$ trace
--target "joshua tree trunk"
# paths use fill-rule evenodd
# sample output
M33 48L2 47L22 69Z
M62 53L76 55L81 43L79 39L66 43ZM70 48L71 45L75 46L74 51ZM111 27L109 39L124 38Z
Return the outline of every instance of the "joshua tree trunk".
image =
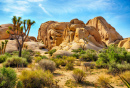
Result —
M20 45L19 50L19 57L21 57L22 49Z

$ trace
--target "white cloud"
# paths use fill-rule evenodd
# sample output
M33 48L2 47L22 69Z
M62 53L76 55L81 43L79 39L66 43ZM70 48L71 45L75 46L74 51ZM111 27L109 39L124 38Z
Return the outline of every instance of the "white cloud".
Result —
M29 7L29 3L28 2L23 0L23 1L18 0L20 1L9 0L5 0L1 2L4 3L1 9L2 10L6 12L11 12L10 15L13 16L14 15L19 16L23 16L23 14L28 12L29 14L30 10Z
M30 2L40 2L44 0L42 0L27 0Z
M110 0L68 0L70 1L61 0L60 3L55 2L51 3L50 1L49 5L43 4L47 6L45 7L47 7L49 12L56 13L72 13L81 11L85 10L86 12L86 10L90 11L99 10L99 11L104 10L110 10L115 8L116 7L113 8L113 5L116 3L114 3Z
M52 16L42 5L43 4L39 4L39 6L47 15Z

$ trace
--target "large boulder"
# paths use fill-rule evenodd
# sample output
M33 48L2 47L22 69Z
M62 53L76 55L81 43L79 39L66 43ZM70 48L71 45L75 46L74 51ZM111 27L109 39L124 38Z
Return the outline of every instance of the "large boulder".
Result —
M86 24L87 25L95 27L96 29L99 33L103 42L104 42L108 45L116 41L117 40L122 40L123 39L121 35L116 31L114 27L113 27L109 24L107 22L103 17L99 16L100 17L96 17L94 18L89 20Z
M6 46L5 52L11 53L11 52L19 50L18 49L16 40L8 40L8 42ZM0 40L0 46L2 41L4 42L6 40Z
M124 47L126 49L130 49L130 38L127 38L119 42L118 47Z
M13 27L13 24L3 24L1 25L0 26L0 40L9 39L10 37L10 35L5 32L7 31L9 26Z

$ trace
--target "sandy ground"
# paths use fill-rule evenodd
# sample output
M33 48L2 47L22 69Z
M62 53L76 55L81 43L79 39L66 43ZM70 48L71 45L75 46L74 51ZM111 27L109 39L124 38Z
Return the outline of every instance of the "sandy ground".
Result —
M80 66L74 66L74 68L78 68L83 70L84 72L85 70L86 75L87 75L85 79L85 81L89 81L87 82L95 84L96 82L97 84L97 80L100 75L105 75L103 76L107 77L111 79L111 85L115 87L113 88L128 88L124 86L117 86L121 83L117 82L120 81L119 78L120 77L114 77L110 75L108 75L106 74L107 70L105 69L90 69L92 70L88 69L86 70L82 65ZM71 88L66 86L65 85L66 81L70 79L74 80L72 76L73 72L74 71L69 70L65 70L64 67L59 68L61 69L55 69L57 70L53 73L54 75L54 80L59 80L58 84L60 87L61 88ZM19 69L15 68L14 69L16 70L17 74L17 76L20 75L22 70L31 70L31 68L17 68ZM76 88L95 88L94 85L87 85L83 86L75 87ZM2 64L0 64L0 67L2 67ZM33 62L34 64L34 61Z

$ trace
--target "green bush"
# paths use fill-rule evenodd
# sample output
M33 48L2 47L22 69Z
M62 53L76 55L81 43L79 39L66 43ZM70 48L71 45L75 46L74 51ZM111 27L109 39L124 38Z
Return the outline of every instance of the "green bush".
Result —
M56 49L53 49L47 52L50 54L51 57L55 51L56 53Z
M84 81L86 75L85 74L82 70L78 69L76 69L73 71L73 75L72 75L75 80L75 81L79 83Z
M74 62L76 58L74 57L67 57L66 59L68 63L74 63Z
M66 64L65 69L68 70L73 70L74 68L74 67L73 63L70 63L70 62Z
M43 55L44 56L39 56L43 59L49 59L47 57Z
M96 65L97 67L101 67L102 68L103 67L108 68L110 73L115 74L120 73L126 70L130 70L129 68L129 64L130 58L129 60L130 56L129 54L124 48L120 48L115 45L109 45L107 49L103 49L101 50L99 55L97 56L99 57L97 61L96 60Z
M57 68L59 68L60 64L62 66L66 66L67 62L67 60L62 58L60 59L56 58L52 58L54 59L50 59L55 62Z
M3 64L3 66L8 67L12 67L23 66L27 66L27 64L28 64L26 59L21 57L15 56L14 56L7 58L7 59Z
M79 59L79 56L81 55L77 54L73 54L70 56L77 58L75 59Z
M22 72L22 73L19 77L20 80L22 81L24 88L39 88L50 87L53 83L53 73L52 75L49 71L45 71L45 72L41 70L29 71L25 70L23 71Z
M80 59L80 60L89 61L96 61L97 59L98 58L95 50L88 49L88 51L87 49L85 54L81 54Z
M62 56L61 55L57 55L56 58L62 58Z
M14 88L16 83L17 78L16 74L14 70L10 68L8 68L2 67L4 68L0 68L0 88Z
M22 81L18 81L16 87L17 88L23 88L23 84Z
M8 56L6 57L9 57L13 56L9 53L5 52L4 55Z
M23 50L22 53L22 57L27 59L27 62L30 63L31 63L33 58L32 57L31 53L29 51L25 50Z
M8 57L5 55L0 55L0 63L5 62L5 61Z
M22 53L22 57L27 59L27 62L30 63L31 63L33 58L31 57L35 54L32 53L35 53L31 50L23 50ZM15 56L19 54L19 52L17 51L12 52L14 57L15 54Z
M38 57L34 57L36 63L37 63L41 60L43 59L39 56Z
M80 48L79 49L75 49L71 51L77 53L78 53L82 51L84 49Z
M113 62L114 63L109 64L109 73L112 73L110 74L115 75L119 73L123 72L127 70L130 70L130 64L126 62L125 62L122 64L117 63Z
M42 59L39 63L39 66L44 70L49 70L50 72L54 72L56 70L56 66L54 61L50 60L43 59L43 61Z
M58 67L62 64L61 63L60 59L56 59L52 58L54 59L50 59L55 62L57 68L60 68Z

